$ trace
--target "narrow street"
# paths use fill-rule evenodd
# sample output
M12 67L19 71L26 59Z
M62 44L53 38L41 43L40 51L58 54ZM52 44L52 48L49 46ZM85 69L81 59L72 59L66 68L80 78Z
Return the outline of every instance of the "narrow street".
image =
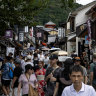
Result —
M96 96L96 39L96 0L37 0L0 0L0 57L0 96L26 96L30 96L34 93L37 96L78 96ZM74 91L69 90L70 88ZM85 88L87 90L82 90Z

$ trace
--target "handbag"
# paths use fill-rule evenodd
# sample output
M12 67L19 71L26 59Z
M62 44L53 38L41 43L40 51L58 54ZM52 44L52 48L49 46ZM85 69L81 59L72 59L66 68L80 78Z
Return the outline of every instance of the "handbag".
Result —
M28 96L39 96L38 93L37 89L35 87L34 89L30 83L29 86ZM26 74L26 77L29 83L29 80Z
M33 88L31 84L29 84L29 89L28 96L39 96L38 93L37 89Z

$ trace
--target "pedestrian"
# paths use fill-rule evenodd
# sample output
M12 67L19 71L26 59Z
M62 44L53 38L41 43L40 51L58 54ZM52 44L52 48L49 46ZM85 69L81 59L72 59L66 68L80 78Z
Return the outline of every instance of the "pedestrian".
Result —
M44 64L44 61L39 61L39 65L38 63L39 69L37 69L35 73L36 73L36 75L38 82L38 86L39 96L45 96L43 88L46 84L45 80L44 80L46 69L43 68Z
M39 51L38 58L40 60L44 60L45 58L42 52L43 51Z
M12 57L6 56L5 59L5 63L3 68L2 69L2 81L1 79L2 87L3 91L6 96L9 96L10 90L10 85L11 79L9 75L10 65L11 65L10 62Z
M64 64L64 68L61 68L64 70L61 71L59 76L58 77L56 82L59 83L59 86L54 88L56 89L54 90L57 90L56 94L53 96L61 96L63 89L67 86L71 85L72 83L69 76L70 69L73 65L73 60L69 58L65 60Z
M11 86L12 90L13 88L12 96L19 96L17 95L18 83L19 85L18 80L19 78L22 73L22 69L20 65L21 65L21 60L20 59L16 59L15 62L14 62L16 67L15 68L13 72L13 78Z
M4 60L7 60L2 57L0 57L0 64L1 62L0 71L0 89L2 89L2 83L1 85L2 79L2 72L5 65L5 63L6 61ZM0 96L2 94L3 96L3 90L0 90Z
M21 55L20 56L21 63L20 66L22 69L24 74L25 66L25 56L27 55L23 54Z
M31 63L32 56L31 55L27 55L26 60L23 67L24 73L25 71L25 66L28 64L32 64L30 65L34 66L32 62Z
M88 68L88 57L86 52L82 52L82 59L81 57L82 61L82 65L87 68Z
M39 61L37 53L34 53L34 57L33 61L34 67L34 71L35 71L40 67L38 65Z
M87 84L87 71L85 67L81 65L81 61L80 57L75 57L74 65L79 65L83 68L84 78L83 82L86 84Z
M21 75L19 79L18 92L18 96L20 96L20 92L22 87L22 96L28 96L29 86L30 83L32 87L37 89L38 85L37 87L37 80L35 75L34 72L33 68L31 64L27 64L25 67L25 73Z
M51 62L50 68L49 66L48 69L47 68L45 76L45 80L47 84L47 85L45 93L45 96L53 96L55 91L56 83L56 79L58 76L60 72L60 68L57 64L58 58L58 56L54 54L49 57L49 58Z
M71 68L70 73L70 78L72 81L72 85L65 87L63 91L61 96L96 96L96 93L93 87L85 84L83 82L83 77L84 79L83 74L83 68L79 65L75 65Z
M90 83L95 89L96 91L96 53L94 53L93 56L93 63L90 64Z
M44 64L44 68L47 69L49 65L49 59L48 54L45 54Z

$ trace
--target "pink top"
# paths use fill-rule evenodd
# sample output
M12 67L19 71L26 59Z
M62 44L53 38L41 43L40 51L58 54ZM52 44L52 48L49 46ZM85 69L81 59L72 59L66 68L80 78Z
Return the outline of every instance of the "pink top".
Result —
M37 83L37 80L35 74L33 74L30 76L29 83L28 80L25 75L26 74L22 74L19 79L19 83L20 81L22 85L22 95L27 94L28 94L29 88L29 84L30 84L34 87L35 87L34 84L35 80Z

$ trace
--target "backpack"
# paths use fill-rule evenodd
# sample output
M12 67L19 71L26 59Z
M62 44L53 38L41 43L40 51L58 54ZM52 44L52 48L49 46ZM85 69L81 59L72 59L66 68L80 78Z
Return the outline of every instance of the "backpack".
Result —
M13 79L13 73L11 69L9 69L9 74L8 72L10 79Z
M13 71L12 70L14 70L14 67L9 63L9 73L8 74L10 78L10 79L13 79ZM12 67L10 68L10 67ZM11 69L12 68L12 70Z
M96 79L96 65L94 63L93 74L93 78Z

